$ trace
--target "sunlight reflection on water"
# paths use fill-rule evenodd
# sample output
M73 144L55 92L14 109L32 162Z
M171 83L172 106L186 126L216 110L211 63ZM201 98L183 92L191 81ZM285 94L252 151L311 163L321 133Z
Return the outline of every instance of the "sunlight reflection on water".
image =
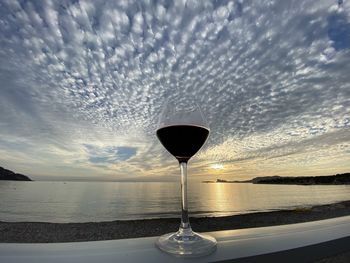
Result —
M35 221L58 222L75 222L104 221L166 217L178 217L180 209L180 183L149 183L89 182L0 182L0 221ZM231 184L210 184L189 182L189 208L191 216L219 216L260 211L266 211L332 203L349 199L350 193L350 186L311 186L277 185Z

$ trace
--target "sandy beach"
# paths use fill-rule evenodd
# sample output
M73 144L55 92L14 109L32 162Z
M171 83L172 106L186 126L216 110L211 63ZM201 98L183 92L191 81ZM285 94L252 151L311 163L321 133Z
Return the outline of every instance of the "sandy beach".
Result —
M179 218L170 218L168 219L158 219L138 220L99 222L77 223L53 223L31 222L0 222L0 242L37 243L66 242L71 242L118 239L157 236L169 232L176 231L179 226ZM201 232L214 231L245 228L269 226L304 222L332 218L341 216L350 215L350 201L343 202L327 205L301 208L290 210L273 211L221 217L190 218L193 230Z

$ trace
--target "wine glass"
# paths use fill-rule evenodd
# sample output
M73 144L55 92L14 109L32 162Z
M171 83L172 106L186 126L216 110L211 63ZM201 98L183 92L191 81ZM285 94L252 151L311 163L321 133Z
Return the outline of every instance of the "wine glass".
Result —
M183 100L168 101L165 106L161 115L156 133L158 138L167 151L175 157L179 163L181 174L181 223L178 231L176 232L163 235L156 241L156 245L162 250L173 255L187 257L193 257L207 255L215 250L217 242L214 237L207 235L193 232L191 228L188 215L187 196L187 164L190 158L198 152L207 139L209 134L209 128L198 105L193 101L189 99L181 99Z

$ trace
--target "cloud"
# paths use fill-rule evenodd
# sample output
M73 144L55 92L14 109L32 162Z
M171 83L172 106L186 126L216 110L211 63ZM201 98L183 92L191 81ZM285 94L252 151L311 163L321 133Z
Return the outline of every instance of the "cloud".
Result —
M35 2L14 0L0 2L0 144L2 165L11 165L16 169L16 162L21 162L24 173L26 167L33 173L46 174L49 165L53 174L60 175L60 161L75 171L80 169L91 170L90 174L105 174L119 178L131 173L137 176L171 173L169 167L173 160L160 146L153 133L165 99L191 97L197 100L210 124L211 136L202 153L193 160L193 167L197 167L196 174L201 174L208 163L219 161L232 162L252 162L263 156L277 160L276 156L288 156L292 161L292 154L301 154L307 159L318 151L323 152L324 138L331 134L341 134L350 128L350 86L350 49L349 40L350 6L348 2L310 1L216 1L212 2L194 1L161 1L152 3L135 1L67 1L62 4L55 1L47 1L42 5ZM332 154L346 159L345 150L335 146L349 142L334 141ZM37 164L35 169L30 168L34 158ZM294 163L305 167L300 158ZM23 142L22 146L13 144L14 140ZM91 152L85 145L93 145ZM309 141L316 141L311 148Z

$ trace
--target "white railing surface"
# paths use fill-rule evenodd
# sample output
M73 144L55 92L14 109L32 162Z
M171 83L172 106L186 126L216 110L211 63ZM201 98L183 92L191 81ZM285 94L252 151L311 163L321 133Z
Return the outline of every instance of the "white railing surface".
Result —
M25 243L0 243L0 263L41 263L45 262L54 263L63 262L68 263L72 262L91 263L142 262L241 262L308 262L340 252L350 251L350 215L338 218L288 225L210 232L218 241L217 250L209 256L197 258L177 258L166 254L157 249L154 244L157 237L140 238L104 241L60 243Z

